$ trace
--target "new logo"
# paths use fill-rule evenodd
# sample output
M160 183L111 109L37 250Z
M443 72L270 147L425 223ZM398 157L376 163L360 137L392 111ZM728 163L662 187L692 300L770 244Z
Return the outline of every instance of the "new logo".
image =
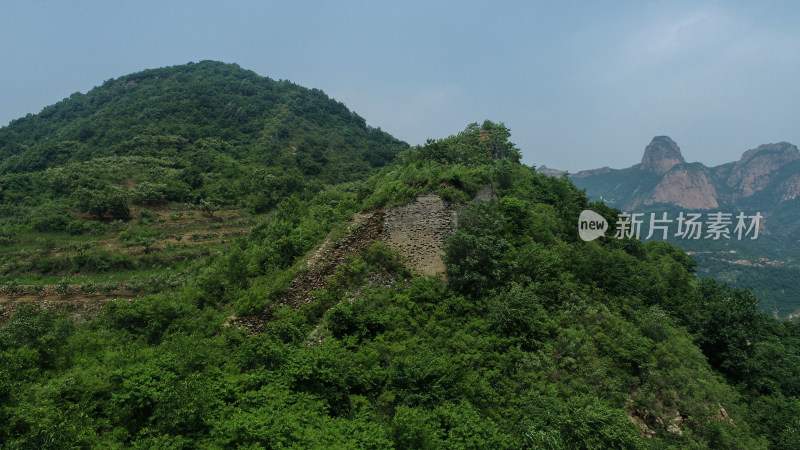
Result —
M578 227L580 238L585 241L591 241L599 237L604 235L608 228L608 223L604 217L597 213L591 210L585 210L581 212L578 221Z

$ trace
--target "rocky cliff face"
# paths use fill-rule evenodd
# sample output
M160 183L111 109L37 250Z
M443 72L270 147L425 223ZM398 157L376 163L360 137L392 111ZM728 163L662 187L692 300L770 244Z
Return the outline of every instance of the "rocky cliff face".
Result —
M739 200L746 199L760 193L757 202L765 201L774 204L800 197L800 152L795 146L785 142L763 145L745 152L739 161L709 168L699 163L686 163L677 144L667 136L656 136L645 149L641 163L625 169L615 170L606 168L582 171L573 176L573 181L580 187L586 188L590 196L608 201L614 206L623 209L631 209L638 206L665 203L688 209L707 210L720 208L725 205L735 206Z
M748 197L766 187L772 180L777 170L788 163L800 159L800 153L794 145L783 143L762 145L754 149L746 151L741 158L733 167L726 181L727 186L733 188L738 196Z
M558 177L562 176L565 172L565 171L548 167L544 165L542 165L537 168L538 172L547 174L548 175Z
M714 209L719 207L717 192L710 179L710 175L705 167L696 167L681 165L665 173L661 181L656 187L650 199L646 204L663 203L673 204L688 209Z
M785 201L792 200L800 196L800 174L793 174L782 182L779 186L778 191L781 196L781 200Z
M638 167L640 170L655 173L653 174L662 175L668 172L674 165L685 163L684 159L677 144L673 140L666 136L656 136L646 148L641 162Z

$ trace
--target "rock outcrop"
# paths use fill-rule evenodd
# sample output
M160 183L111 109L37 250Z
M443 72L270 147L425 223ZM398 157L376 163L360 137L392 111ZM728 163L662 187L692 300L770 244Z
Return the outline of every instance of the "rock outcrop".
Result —
M797 198L800 194L800 152L795 146L785 142L763 145L745 152L739 161L708 168L700 163L686 163L677 144L667 136L656 136L645 149L641 163L628 168L619 170L604 168L579 172L571 177L576 185L587 190L591 197L605 201L612 206L625 210L642 205L652 205L662 203L695 210L710 210L724 207L735 208L741 206L738 201L752 197L757 193L763 194L756 200L761 206L765 201L772 205ZM751 202L746 207L753 207Z
M727 186L734 188L738 196L748 197L766 187L772 180L777 170L783 166L800 158L800 153L794 145L783 143L762 145L754 149L746 151L741 158L733 167L726 181Z
M667 173L674 165L685 163L684 159L677 144L673 140L666 136L656 136L646 148L639 167L640 170L651 172L660 175Z
M378 210L371 212L357 215L351 223L347 234L341 239L334 241L329 238L309 256L307 260L308 270L295 278L287 288L275 301L278 306L289 306L293 308L297 308L313 300L311 292L325 288L326 281L334 275L337 267L344 264L352 257L365 251L380 237L383 224L383 211ZM272 316L271 308L267 308L258 315L243 317L230 317L226 326L231 324L258 332L263 331Z
M275 301L277 305L297 308L313 300L312 292L324 289L328 279L334 275L337 267L345 263L352 257L365 251L376 241L380 240L399 252L406 260L406 265L424 275L443 276L446 270L442 257L445 253L444 244L445 236L453 230L457 221L458 211L436 194L426 194L418 197L414 202L401 206L357 214L344 237L335 241L329 236L322 245L309 254L306 260L308 270L298 275ZM256 332L264 330L266 325L271 319L271 309L267 308L258 315L246 317L230 317L226 326L233 324ZM477 192L475 199L487 201L497 200L497 195L490 183ZM370 274L370 282L388 286L388 281L371 279L382 275Z
M778 191L783 201L792 200L800 196L800 174L793 174L782 182L778 187Z
M688 209L713 209L719 207L716 190L711 181L708 170L704 167L682 165L674 168L665 174L655 189L652 196L645 204L668 203Z
M565 171L548 167L544 165L537 167L537 172L543 173L547 175L558 177L562 176L565 172Z

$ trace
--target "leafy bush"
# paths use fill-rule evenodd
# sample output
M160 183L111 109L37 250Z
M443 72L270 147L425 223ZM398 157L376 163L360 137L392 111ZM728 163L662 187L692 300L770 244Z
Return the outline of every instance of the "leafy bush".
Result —
M101 292L106 295L110 294L115 290L119 288L119 282L110 281L108 282L102 283L100 286Z
M67 232L72 235L80 235L85 233L89 231L89 227L85 222L81 221L73 220L68 223L66 227Z
M468 294L477 295L503 282L503 255L510 245L503 236L504 220L498 209L497 202L476 201L469 204L459 217L455 233L446 238L444 262L447 268L448 282L455 290Z
M66 339L74 332L74 325L60 313L52 310L40 309L31 303L23 302L15 311L10 322L0 328L0 352L16 349L27 348L34 350L35 365L41 369L52 369L56 367L57 362L65 356L62 349L66 343ZM17 377L19 375L11 372L9 375Z
M70 222L70 218L67 214L51 213L34 217L31 221L31 226L34 231L43 232L54 232L66 230Z
M0 232L0 247L4 247L12 245L16 240L15 236L13 234L6 232L2 231L4 232Z
M151 223L154 214L152 210L146 209L142 209L139 213L138 217L138 221L140 225L145 225Z
M10 281L5 286L7 291L12 294L12 295L17 293L19 291L20 287L19 280L15 279Z
M75 194L79 198L82 210L91 214L100 219L107 217L120 220L130 220L129 197L127 192L121 187L114 185L108 185L103 188L95 190L91 190L84 188L79 189Z
M214 213L220 209L220 204L213 200L205 199L201 199L199 206L200 211L205 215L209 217L213 217Z
M97 284L94 283L94 282L88 281L80 285L80 289L83 293L87 294L91 294L96 292L98 288Z
M167 198L167 185L162 183L141 182L130 189L130 195L131 201L135 204L145 205L163 203Z
M180 303L176 299L161 295L153 295L133 301L120 300L111 302L106 305L103 312L102 320L113 328L126 331L136 336L140 336L147 341L151 343L159 341L164 333L173 322L192 311L190 306Z

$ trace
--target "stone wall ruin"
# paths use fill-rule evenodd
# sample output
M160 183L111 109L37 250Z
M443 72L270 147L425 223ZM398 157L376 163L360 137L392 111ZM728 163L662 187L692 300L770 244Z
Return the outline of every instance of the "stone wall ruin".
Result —
M445 273L445 266L441 258L444 253L444 238L446 234L452 232L457 216L457 211L452 209L436 194L426 194L418 197L414 202L385 210L381 240L388 245L397 250L408 260L408 265L416 269L423 275L439 275Z

